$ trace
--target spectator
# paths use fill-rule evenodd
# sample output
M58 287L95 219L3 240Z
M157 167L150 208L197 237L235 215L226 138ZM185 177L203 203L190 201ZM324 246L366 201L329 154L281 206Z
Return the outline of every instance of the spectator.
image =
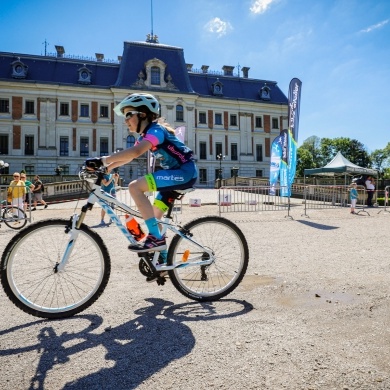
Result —
M34 185L33 196L33 206L32 211L35 211L38 202L42 204L43 204L45 209L48 207L48 204L43 200L42 195L43 195L42 188L42 181L41 181L39 176L37 175L35 175L33 185Z
M358 197L357 185L355 181L351 184L350 195L351 207L350 212L353 214L355 214L355 210L356 204Z
M26 213L27 207L31 207L32 197L32 192L34 189L34 185L31 181L27 180L26 173L23 173L23 170L20 175L21 181L25 183L26 191L24 202L24 206L23 208Z
M375 189L375 182L372 176L368 176L367 181L366 179L365 183L367 194L367 206L369 207L373 207L372 200L374 195Z
M23 210L24 198L26 191L25 184L24 182L20 180L20 175L17 171L13 175L13 180L11 181L7 191L7 200L13 205ZM22 212L18 210L18 218L23 218L24 216Z

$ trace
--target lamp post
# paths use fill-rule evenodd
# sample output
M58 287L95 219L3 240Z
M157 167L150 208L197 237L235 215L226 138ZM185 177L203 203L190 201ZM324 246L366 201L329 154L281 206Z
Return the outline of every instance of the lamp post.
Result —
M222 178L222 160L225 159L225 155L224 157L221 153L217 155L217 159L219 160L219 180L222 180L223 176Z
M4 162L3 160L0 160L0 171L1 175L3 173L3 169L9 167L9 164Z

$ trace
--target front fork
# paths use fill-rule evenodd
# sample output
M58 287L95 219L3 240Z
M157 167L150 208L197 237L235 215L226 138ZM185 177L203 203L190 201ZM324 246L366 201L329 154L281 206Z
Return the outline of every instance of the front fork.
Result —
M80 215L74 214L71 218L68 225L65 228L65 233L69 235L69 239L66 245L64 252L60 261L55 264L54 268L55 273L63 271L74 248L75 243L80 231L79 229L84 219L86 214L86 210L83 210Z

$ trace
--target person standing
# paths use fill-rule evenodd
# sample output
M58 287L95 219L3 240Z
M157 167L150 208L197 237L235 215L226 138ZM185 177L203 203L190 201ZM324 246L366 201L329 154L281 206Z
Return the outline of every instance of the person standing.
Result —
M355 210L356 204L358 197L357 185L354 181L351 185L350 193L350 197L351 205L350 213L355 214Z
M114 197L116 197L116 188L119 177L119 173L116 173L112 174L108 174L104 175L102 182L101 188L103 191L108 193ZM104 217L106 213L104 209L101 209L101 220L100 225L105 225Z
M368 176L367 181L366 179L365 183L367 194L367 206L369 207L373 207L372 200L374 195L375 189L375 182L372 176Z
M25 184L24 182L20 180L20 175L17 171L13 175L13 179L10 183L7 192L7 200L9 200L11 204L17 207L18 207L18 218L24 218L23 214L19 209L23 210L24 198L26 191Z
M21 181L25 183L26 191L24 202L24 206L23 208L26 213L26 211L28 206L31 207L32 196L32 192L34 189L34 185L31 181L27 180L26 173L21 172L20 176L21 180Z
M48 207L48 204L44 201L42 197L43 193L42 188L42 182L40 179L39 175L35 175L33 185L34 185L33 196L33 206L32 211L35 211L38 202L42 204L43 204L45 209Z

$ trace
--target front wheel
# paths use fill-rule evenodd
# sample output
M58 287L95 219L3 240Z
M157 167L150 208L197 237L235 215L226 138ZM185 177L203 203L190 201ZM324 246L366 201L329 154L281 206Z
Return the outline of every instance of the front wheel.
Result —
M5 249L1 259L1 271L0 276L3 287L10 300L20 309L32 315L47 318L63 318L72 316L84 310L97 300L106 287L110 273L110 258L106 247L100 236L83 223L78 231L78 235L72 238L69 232L69 221L61 219L52 219L38 222L31 225L14 236ZM65 268L60 272L57 267L65 252L69 255Z
M169 272L170 279L177 290L187 297L199 301L214 301L226 296L238 286L245 274L249 259L249 251L245 237L239 228L232 222L224 218L216 216L209 216L196 219L183 226L182 233L190 239L177 234L172 240L168 254L168 265L178 266ZM206 260L212 260L210 265L193 265ZM200 244L203 248L194 244L191 240Z
M5 224L9 227L13 229L18 230L22 228L26 225L27 221L27 218L25 212L20 208L15 206L9 205L4 208L4 210L2 216L2 218Z

